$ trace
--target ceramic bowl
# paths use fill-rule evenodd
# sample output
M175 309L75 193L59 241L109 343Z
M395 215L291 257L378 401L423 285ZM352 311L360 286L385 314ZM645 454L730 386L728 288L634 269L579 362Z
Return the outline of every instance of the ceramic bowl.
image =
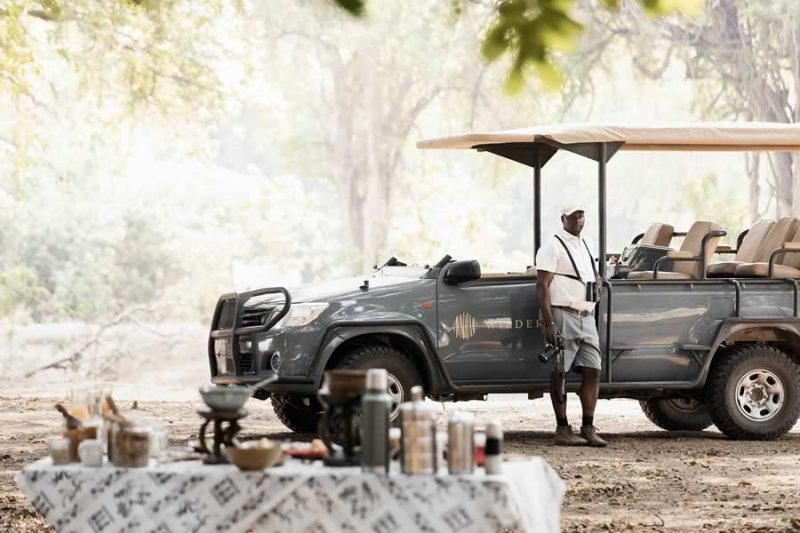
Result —
M237 411L242 408L247 401L253 394L253 389L245 386L219 386L217 387L209 386L200 388L199 392L206 405L212 409L223 411Z
M271 441L265 445L261 444L248 446L247 443L238 447L226 447L225 452L233 464L243 471L260 470L267 468L276 464L282 456L282 451L279 444Z

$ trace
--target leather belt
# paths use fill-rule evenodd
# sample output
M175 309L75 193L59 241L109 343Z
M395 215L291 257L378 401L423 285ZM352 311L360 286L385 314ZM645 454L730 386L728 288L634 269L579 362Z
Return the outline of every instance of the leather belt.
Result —
M594 312L587 310L580 310L569 307L563 306L553 306L563 311L568 313L579 317L583 317L592 316Z

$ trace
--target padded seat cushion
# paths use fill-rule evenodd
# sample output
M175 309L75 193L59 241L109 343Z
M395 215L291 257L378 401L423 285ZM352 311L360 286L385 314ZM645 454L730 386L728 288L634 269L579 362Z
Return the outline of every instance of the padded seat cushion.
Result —
M692 279L692 275L682 272L659 271L659 274L657 280L675 280ZM637 271L628 273L627 279L632 280L654 280L653 271Z
M671 241L674 233L674 227L668 224L654 223L647 230L639 242L640 244L661 246L668 247Z
M736 266L735 275L738 277L768 277L769 263L744 263ZM774 265L773 277L778 278L800 278L800 269L789 266L778 264Z
M707 270L707 274L709 277L722 276L733 276L738 265L744 264L744 261L728 261L726 262L721 262L708 265Z

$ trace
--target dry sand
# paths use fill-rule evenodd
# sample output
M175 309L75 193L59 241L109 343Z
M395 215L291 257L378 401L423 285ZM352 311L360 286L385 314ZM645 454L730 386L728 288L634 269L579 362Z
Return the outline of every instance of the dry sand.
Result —
M545 457L566 482L567 492L562 511L562 526L565 531L627 530L638 531L800 531L800 427L796 427L786 438L776 442L730 441L713 429L702 432L667 432L652 426L640 412L636 402L625 400L600 401L596 422L612 445L607 449L551 447L549 433L553 425L547 398L531 402L519 396L496 396L487 401L443 405L443 413L464 408L475 412L478 417L499 416L506 430L506 453L517 455L539 455ZM46 440L57 433L61 422L54 408L53 388L20 389L18 384L5 383L0 401L0 531L40 531L48 529L13 482L13 474L23 466L47 454ZM114 387L123 409L131 409L133 399L138 401L140 414L167 426L172 444L184 443L196 435L200 420L194 411L198 402L192 388L146 389L134 385ZM306 435L290 435L275 417L268 402L250 401L250 415L244 422L244 437L310 438ZM570 398L570 420L578 422L579 408L575 396Z

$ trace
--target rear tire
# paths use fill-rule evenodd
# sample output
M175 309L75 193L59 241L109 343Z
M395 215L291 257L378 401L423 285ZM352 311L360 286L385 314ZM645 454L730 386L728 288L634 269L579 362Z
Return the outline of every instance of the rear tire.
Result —
M706 388L706 402L715 425L728 437L738 439L771 440L781 437L795 425L800 415L800 367L784 352L772 346L758 345L743 345L736 348L721 360L711 369Z
M281 422L288 428L294 432L301 433L316 433L321 415L322 408L316 398L292 394L271 394L271 400L274 412ZM308 397L308 405L303 401Z
M640 405L644 413L651 422L660 428L671 431L683 430L700 431L710 427L713 422L710 416L708 406L701 400L676 398L674 399L658 399L640 400Z

